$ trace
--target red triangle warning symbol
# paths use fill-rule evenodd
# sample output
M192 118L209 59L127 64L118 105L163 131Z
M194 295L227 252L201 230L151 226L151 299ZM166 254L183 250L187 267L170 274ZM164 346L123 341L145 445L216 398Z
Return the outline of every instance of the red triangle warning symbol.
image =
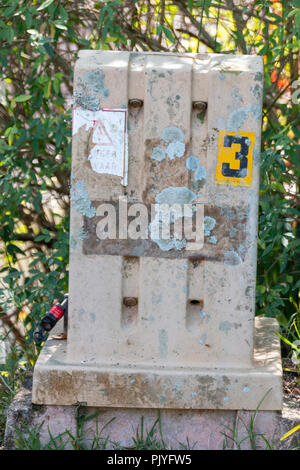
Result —
M98 119L98 120L94 122L93 143L97 143L98 145L107 146L112 146L113 144L112 140L110 136L101 119Z

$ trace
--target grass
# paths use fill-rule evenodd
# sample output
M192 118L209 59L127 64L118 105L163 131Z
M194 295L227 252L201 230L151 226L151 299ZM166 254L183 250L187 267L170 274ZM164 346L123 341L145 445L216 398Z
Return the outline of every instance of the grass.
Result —
M271 390L270 388L262 398L259 403L254 413L251 415L250 420L248 425L244 422L237 412L237 418L234 423L232 428L225 425L223 426L231 433L222 432L225 438L223 442L223 451L228 447L228 440L233 442L233 450L243 450L243 444L247 444L247 448L249 445L251 450L256 450L261 449L261 442L259 442L259 439L265 443L265 450L272 450L273 448L267 439L263 434L255 432L255 421L261 405ZM246 436L239 438L239 426L241 422L246 432Z
M146 429L143 415L139 424L131 439L132 444L127 447L122 446L119 442L111 440L107 432L104 433L115 418L113 418L100 428L96 419L95 430L92 437L88 436L85 429L86 423L97 418L100 411L87 415L85 406L78 405L75 409L76 424L77 422L76 432L72 432L68 429L56 436L52 435L50 429L48 428L49 439L47 443L42 442L40 435L44 422L34 428L24 424L19 426L16 430L15 449L20 450L105 450L109 449L116 450L172 450L166 443L162 431L162 424L160 412L158 410L158 416L150 429ZM232 427L224 425L224 431L220 433L224 435L223 446L223 450L242 450L246 449L257 450L275 450L279 448L279 441L270 443L266 437L262 433L255 431L255 422L262 403L271 390L271 388L261 399L256 409L250 417L249 421L246 423L238 413ZM186 444L179 441L176 449L188 450L192 450L198 442L195 442L192 446L187 439ZM299 450L299 446L297 443L293 448L291 442L288 450Z
M97 418L100 411L87 415L85 406L79 404L75 409L75 416L77 425L75 433L68 429L54 437L48 427L49 439L47 443L41 441L41 432L43 423L37 427L33 428L21 423L16 431L15 448L25 450L63 450L67 448L77 450L103 450L107 449L124 450L171 450L164 439L160 412L150 429L146 429L144 417L140 417L140 423L131 438L131 443L128 447L124 447L118 442L111 440L107 433L107 429L115 418L107 422L104 426L100 427ZM273 450L279 447L280 442L270 443L264 435L255 431L255 422L262 403L270 391L263 396L247 424L238 413L232 428L224 425L223 439L223 450L229 449L242 450L246 447L254 450L259 449ZM20 387L29 367L23 360L19 350L13 349L7 360L7 363L0 366L0 450L3 445L7 409ZM95 431L92 438L86 435L86 424L92 420L96 420ZM186 442L178 442L178 448L192 450L198 442L190 443L186 438ZM294 448L299 449L298 431L297 429ZM291 438L288 445L283 444L291 450Z
M113 418L109 421L99 430L99 424L96 420L96 429L93 438L88 438L85 434L84 427L85 423L97 417L99 411L89 415L88 416L82 411L84 407L78 407L75 411L76 414L77 428L75 435L68 429L57 436L53 436L48 427L49 441L45 444L41 443L40 434L43 424L42 422L39 427L31 428L26 425L21 425L16 431L17 436L15 443L17 450L63 450L67 449L78 450L105 450L109 448L117 450L159 450L168 449L162 435L160 414L158 411L158 417L150 429L146 431L144 423L144 418L142 415L140 424L137 428L135 433L132 437L132 446L126 447L121 446L118 442L113 441L107 436L102 435L103 432L115 418ZM156 437L157 430L160 438Z
M271 390L270 388L260 401L255 411L251 416L248 424L243 420L237 411L237 417L231 429L229 426L224 425L225 431L221 433L224 435L223 447L223 451L231 447L234 450L274 450L283 449L283 446L279 442L288 437L298 430L298 426L273 442L269 442L269 441L264 434L255 431L255 422L261 405ZM293 440L292 438L289 444L285 446L285 450L300 450L300 441L297 437ZM242 437L240 437L240 423L243 426ZM231 440L232 446L228 445Z

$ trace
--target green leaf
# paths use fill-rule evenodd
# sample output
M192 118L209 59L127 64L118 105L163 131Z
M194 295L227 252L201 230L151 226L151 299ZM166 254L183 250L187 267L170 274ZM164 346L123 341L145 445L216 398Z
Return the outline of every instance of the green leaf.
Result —
M36 237L35 237L34 241L37 242L44 241L45 239L45 235L40 235Z
M156 29L156 33L157 35L161 35L162 33L162 25L158 25Z
M170 42L174 43L175 41L174 35L173 34L171 30L164 26L162 26L163 30L164 33L166 37Z
M262 294L266 292L266 287L262 285L258 285L257 287L257 291Z
M292 343L287 339L280 334L281 333L275 332L278 337L284 342L289 345L289 346L294 347L293 343Z
M5 9L4 13L3 11L3 16L7 17L6 18L10 17L12 13L13 13L17 6L17 4L14 5Z
M15 31L14 30L10 25L6 30L5 34L7 39L10 44L12 43L15 35Z
M296 10L295 17L295 24L297 29L300 29L300 10L298 10L297 12Z
M45 43L44 46L45 49L47 53L48 53L50 57L54 57L54 54L52 46L48 43Z
M23 94L18 96L13 99L14 102L25 102L32 98L32 95Z

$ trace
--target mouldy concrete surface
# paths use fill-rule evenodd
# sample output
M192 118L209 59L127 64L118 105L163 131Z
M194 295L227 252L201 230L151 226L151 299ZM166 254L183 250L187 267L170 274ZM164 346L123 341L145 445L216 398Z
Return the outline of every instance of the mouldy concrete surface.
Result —
M279 323L267 318L254 320L257 255L257 221L263 82L263 58L251 55L132 53L125 51L80 51L74 72L74 93L71 184L68 337L66 342L47 341L35 366L32 399L37 405L72 405L79 401L95 407L145 409L147 417L160 408L170 417L184 408L191 417L191 410L254 410L263 396L262 410L280 410L282 406L280 346L275 333ZM158 209L149 221L149 207L156 204L177 205L169 235L162 237L156 232L164 218ZM108 239L102 218L108 210L112 214L113 226L118 226L118 237L112 226ZM129 221L130 210L136 203L143 214L141 226L136 219ZM195 214L196 232L201 235L197 241L190 231ZM186 219L191 223L182 232L176 224ZM202 116L197 105L207 103L206 112ZM193 204L187 215L182 212L183 205ZM137 100L143 105L137 108L131 104ZM126 200L128 211L121 209Z
M247 435L247 431L253 412L248 411L224 410L161 410L162 437L168 449L183 449L181 443L188 449L215 450L226 448L228 449L237 447L230 438L231 434L230 429L237 425L237 443L242 441L241 448L244 450L253 448ZM44 447L50 441L49 430L54 438L68 429L75 437L77 430L76 412L78 406L33 405L31 399L32 379L30 375L24 382L21 389L8 409L4 446L5 450L16 449L17 429L23 424L32 429L42 425L40 432L40 442ZM83 432L85 446L89 446L96 434L96 427L103 443L107 440L106 449L114 449L120 446L131 449L134 445L132 437L136 437L137 429L141 430L141 418L144 417L144 437L158 418L158 410L152 409L97 408L80 406L80 414L88 416L98 411L98 416L86 422ZM263 434L276 449L291 449L300 445L299 432L284 441L280 442L280 437L295 426L300 424L300 405L298 401L285 397L282 413L274 411L258 411L253 432ZM266 445L262 438L256 437L256 445L258 449L265 449ZM71 439L66 434L63 438L66 449L72 449ZM156 425L155 437L161 441L160 429ZM26 431L23 427L23 434L26 438ZM223 433L230 436L226 439Z
M96 359L113 367L119 363L147 367L151 373L160 375L162 368L180 364L187 369L199 365L210 368L247 368L252 364L254 319L257 230L257 206L259 182L259 151L260 147L263 63L262 57L200 54L132 53L124 51L80 51L74 72L74 92L70 230L71 238L70 257L69 310L68 338L66 349L66 363L89 363ZM153 221L159 222L159 216L146 226L147 238L102 239L101 235L102 207L107 201L118 206L119 198L148 207L152 204L192 204L204 213L204 246L199 247L198 243L187 249L190 239L186 234L180 239L173 232L168 239L159 239L153 232ZM232 147L238 148L243 140L248 150L248 182L242 177L233 182L224 175L221 182L217 170L232 138L237 139ZM109 163L110 145L117 149L118 137L128 143L128 166L127 185L122 182L125 177ZM127 112L127 129L111 125L113 116ZM192 104L199 100L208 104L203 120ZM236 172L239 165L233 148L229 158L231 171ZM128 296L137 299L135 309L123 302ZM113 163L126 162L126 156L117 152ZM142 108L134 108L128 103L137 99L143 102ZM118 211L117 222L123 219ZM99 138L100 120L102 132Z
M261 124L263 62L262 57L194 54L133 53L122 51L80 51L74 72L74 91L70 231L70 264L68 337L66 342L47 342L35 366L33 388L33 403L43 405L71 405L77 401L86 402L88 406L136 408L253 410L263 395L272 388L261 407L268 410L280 410L282 405L279 340L273 332L278 328L276 322L266 319L257 322L254 336L257 233L257 218ZM121 201L127 200L128 212L134 203L146 209L145 226L146 238L126 236L103 238L103 210L117 208L115 222L126 231ZM172 234L161 239L153 228L163 222L159 211L148 221L148 207L157 204L177 205ZM203 240L194 241L189 230L179 233L175 223L187 219L192 222L194 211L183 217L182 206L190 203L198 214ZM196 102L208 103L205 116L200 117ZM140 100L144 106L134 108L131 100ZM134 306L127 302L129 297L135 300Z

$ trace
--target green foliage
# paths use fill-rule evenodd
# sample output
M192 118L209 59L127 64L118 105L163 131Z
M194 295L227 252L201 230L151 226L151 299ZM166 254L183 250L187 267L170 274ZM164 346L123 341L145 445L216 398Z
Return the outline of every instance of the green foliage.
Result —
M68 45L77 41L73 24L76 14L65 9L62 2L9 1L2 2L0 9L0 77L2 91L0 109L0 202L1 274L2 280L0 292L2 316L7 316L13 309L23 313L27 342L31 344L33 331L39 318L49 309L55 298L60 298L67 289L68 239L68 218L71 128L71 114L66 102L71 92L72 69L61 52L64 42ZM11 324L12 332L18 337L18 327Z
M288 329L289 333L290 340L286 337L279 333L276 333L284 343L290 347L290 353L292 362L295 366L295 369L289 369L285 368L284 370L289 372L293 372L298 371L298 376L297 381L300 385L300 321L297 322L297 316L299 318L300 309L299 308L297 312L292 318L292 322ZM293 317L296 317L294 320Z
M281 15L272 14L273 28L264 26L265 34L255 44L256 51L266 57L265 70L264 124L261 166L260 216L259 221L258 254L258 279L257 300L258 312L268 316L276 316L284 328L288 328L289 320L297 311L299 303L300 243L299 209L300 157L300 133L299 104L291 99L292 85L298 78L299 74L298 52L299 48L299 24L291 19L299 12L296 2L282 2Z

